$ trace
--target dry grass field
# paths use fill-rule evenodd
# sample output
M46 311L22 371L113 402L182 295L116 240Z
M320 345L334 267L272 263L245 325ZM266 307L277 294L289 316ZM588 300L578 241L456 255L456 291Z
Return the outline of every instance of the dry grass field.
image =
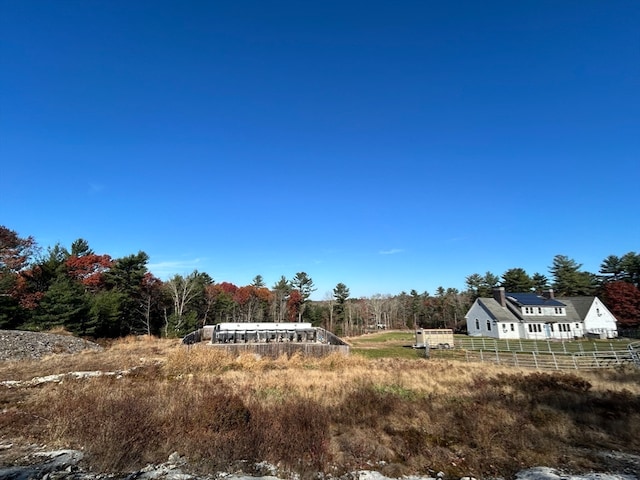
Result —
M386 356L361 352L374 349L375 337L368 336L369 346L355 347L352 355L316 359L297 357L267 360L248 355L235 358L201 344L187 348L176 341L139 338L124 339L105 346L104 351L51 356L38 361L0 362L0 380L27 380L40 376L78 371L119 371L123 374L81 379L69 378L36 386L0 386L0 443L31 444L84 449L93 468L100 471L122 471L164 461L174 450L186 457L194 472L249 470L256 462L265 461L278 466L282 475L294 472L307 479L319 472L337 475L358 469L375 469L390 477L412 474L428 475L441 470L449 476L509 477L523 468L542 465L578 471L611 469L598 453L613 450L640 455L640 369L588 372L550 373L444 360L406 357L404 348L396 344ZM19 452L16 448L5 451L5 463Z

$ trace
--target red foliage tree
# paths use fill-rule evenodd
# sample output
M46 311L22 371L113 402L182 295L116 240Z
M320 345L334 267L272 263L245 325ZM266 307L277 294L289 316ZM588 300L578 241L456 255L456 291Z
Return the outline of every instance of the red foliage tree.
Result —
M237 288L233 296L233 300L240 306L246 305L254 296L254 287L249 285L250 286L245 286Z
M17 299L20 306L28 310L33 310L38 306L40 301L44 295L44 291L40 290L35 290L30 277L34 270L22 271L16 278L16 281L9 293L13 298Z
M289 321L294 322L297 320L298 314L303 303L304 299L301 293L297 290L292 290L289 295L287 302L287 316Z
M238 288L237 286L231 283L227 282L222 282L218 284L215 284L216 289L217 289L222 292L232 295L234 295L236 291Z
M618 321L618 325L622 327L633 327L640 326L640 290L632 284L624 281L617 281L604 284L602 295L602 300Z
M273 294L268 288L264 287L259 287L255 288L254 293L257 299L261 302L266 303L270 303L273 299Z
M104 255L89 254L80 256L71 255L66 261L66 265L70 276L80 281L86 287L90 290L97 291L103 284L103 274L112 267L113 261L109 255Z
M25 268L30 257L33 253L36 245L34 240L31 236L24 238L19 237L17 232L0 225L0 274L3 271L17 272Z

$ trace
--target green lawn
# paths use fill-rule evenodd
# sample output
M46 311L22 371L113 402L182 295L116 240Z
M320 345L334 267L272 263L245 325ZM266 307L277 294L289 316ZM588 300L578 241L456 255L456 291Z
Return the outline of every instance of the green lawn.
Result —
M347 339L351 345L351 352L357 355L361 355L368 358L400 358L415 359L420 358L420 351L411 348L415 341L413 331L387 331L383 332L377 332Z
M438 358L455 358L459 356L462 350L506 351L547 352L553 352L557 354L568 354L626 350L628 345L633 340L624 339L602 340L582 340L561 342L557 341L511 340L498 340L490 338L472 337L465 335L454 335L456 349L446 350L431 349L430 356ZM425 351L411 348L415 342L414 331L382 331L349 338L352 353L370 358L396 358L417 359L424 358Z

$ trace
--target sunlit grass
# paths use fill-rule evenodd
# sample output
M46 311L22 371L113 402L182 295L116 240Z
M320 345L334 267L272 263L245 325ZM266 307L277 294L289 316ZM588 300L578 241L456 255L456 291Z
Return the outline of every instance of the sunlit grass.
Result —
M389 347L382 346L377 348L364 348L352 347L351 351L353 355L360 355L366 358L374 359L381 358L393 358L416 359L424 357L424 350L418 350L401 346Z
M220 471L265 460L307 479L319 471L335 474L375 466L389 477L443 470L449 476L508 477L525 466L544 465L587 470L599 467L591 451L623 449L630 453L640 454L640 440L634 432L640 431L640 369L622 369L593 372L549 373L435 358L422 358L424 351L403 347L409 334L384 331L379 342L354 343L351 356L337 354L318 359L297 355L270 360L250 355L233 356L201 344L186 348L177 341L131 338L110 343L99 353L51 356L39 362L6 362L0 366L3 379L25 379L35 375L97 369L110 370L134 369L125 376L66 381L33 388L0 388L0 429L6 437L52 446L83 448L97 470L124 470L162 462L174 451L186 456L195 470Z
M382 342L399 342L401 343L408 342L412 345L415 341L415 336L413 331L381 331L383 332L378 332L355 337L350 337L349 339L350 343L355 344L379 343Z

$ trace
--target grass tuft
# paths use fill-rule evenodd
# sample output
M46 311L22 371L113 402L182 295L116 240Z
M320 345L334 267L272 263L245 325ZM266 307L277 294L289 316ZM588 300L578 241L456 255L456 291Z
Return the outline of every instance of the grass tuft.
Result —
M232 469L264 461L277 465L285 473L311 479L317 472L336 474L372 467L389 477L442 471L448 476L508 477L527 466L543 465L583 470L601 468L592 452L617 449L640 455L640 384L637 372L617 370L592 372L546 373L433 359L381 358L336 355L315 359L297 355L269 360L250 355L233 356L205 345L186 347L176 342L133 337L110 343L102 352L51 357L38 362L7 362L0 365L2 379L28 379L38 375L97 369L134 372L120 376L105 376L82 380L69 380L28 388L0 387L0 428L4 437L67 447L83 448L96 471L125 471L164 461L174 450L187 457L194 469L204 472Z

